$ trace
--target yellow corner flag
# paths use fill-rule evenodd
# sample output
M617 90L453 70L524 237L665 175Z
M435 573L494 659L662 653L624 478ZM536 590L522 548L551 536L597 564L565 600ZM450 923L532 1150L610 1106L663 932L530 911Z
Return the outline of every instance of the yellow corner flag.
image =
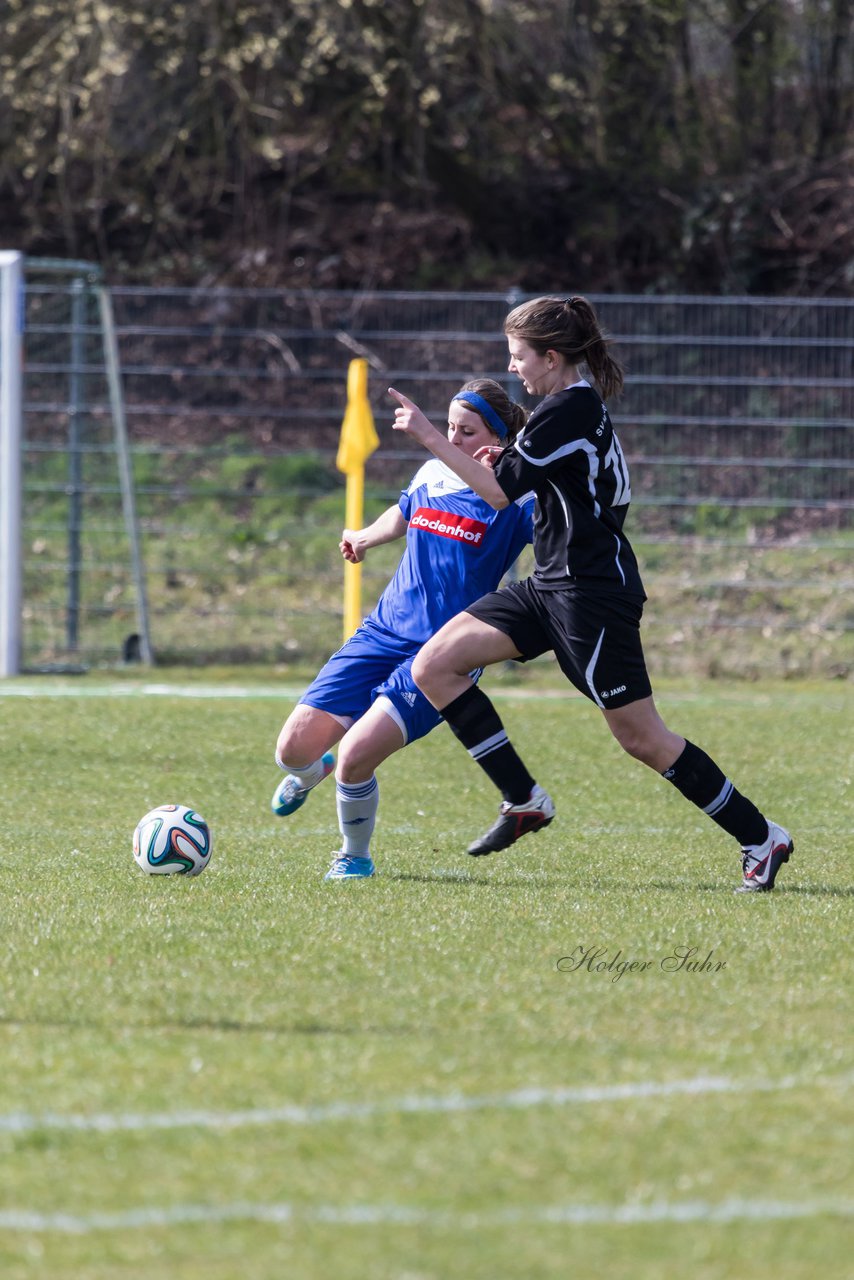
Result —
M336 461L337 469L347 475L345 527L355 530L362 528L364 500L364 463L379 445L367 393L368 365L366 359L352 359L349 365L347 387L347 405L342 425ZM347 562L344 567L343 639L346 643L361 622L361 565Z
M337 469L348 475L363 467L366 460L379 447L379 439L376 432L367 393L368 373L368 364L366 359L353 359L349 364L347 387L347 405L342 425L336 461Z

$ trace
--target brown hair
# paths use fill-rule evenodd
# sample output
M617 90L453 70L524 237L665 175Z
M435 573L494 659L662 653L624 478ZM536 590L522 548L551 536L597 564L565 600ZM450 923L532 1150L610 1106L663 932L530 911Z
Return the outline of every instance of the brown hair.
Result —
M467 381L453 399L465 401L465 393L470 392L486 401L505 425L507 429L506 437L501 441L506 444L512 443L527 421L527 413L523 406L513 401L505 388L494 379L480 378ZM469 408L480 416L490 430L495 431L491 423L486 419L475 404L468 404Z
M504 334L517 337L526 342L541 356L551 349L573 365L585 362L606 399L619 393L623 385L623 369L608 351L609 339L602 330L592 304L585 297L575 296L567 298L543 296L521 304L510 312L504 323Z

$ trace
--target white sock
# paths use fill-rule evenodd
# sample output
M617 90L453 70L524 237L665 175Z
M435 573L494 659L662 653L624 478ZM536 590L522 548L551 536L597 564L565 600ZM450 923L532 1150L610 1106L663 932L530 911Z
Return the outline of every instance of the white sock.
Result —
M346 784L338 781L336 785L336 804L342 841L342 854L349 856L369 857L370 841L374 830L379 800L377 777L373 776L366 783Z
M297 767L278 761L279 766L286 774L290 774L297 778L302 789L310 789L319 783L325 775L322 757L305 767Z

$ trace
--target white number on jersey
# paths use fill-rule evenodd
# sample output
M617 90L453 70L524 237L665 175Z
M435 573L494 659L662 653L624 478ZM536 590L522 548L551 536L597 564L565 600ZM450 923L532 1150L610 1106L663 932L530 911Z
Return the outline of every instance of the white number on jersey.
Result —
M615 491L612 506L623 506L631 501L631 492L628 468L617 436L615 431L612 436L612 442L605 459L605 469L612 468L614 472L615 482Z

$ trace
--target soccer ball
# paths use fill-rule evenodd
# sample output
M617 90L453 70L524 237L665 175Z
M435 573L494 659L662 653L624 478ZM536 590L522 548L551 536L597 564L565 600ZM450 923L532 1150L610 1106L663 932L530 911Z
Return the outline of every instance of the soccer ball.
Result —
M171 804L154 808L140 820L133 834L133 856L138 866L148 874L183 874L194 876L202 872L210 860L212 849L212 836L206 821L190 807Z

